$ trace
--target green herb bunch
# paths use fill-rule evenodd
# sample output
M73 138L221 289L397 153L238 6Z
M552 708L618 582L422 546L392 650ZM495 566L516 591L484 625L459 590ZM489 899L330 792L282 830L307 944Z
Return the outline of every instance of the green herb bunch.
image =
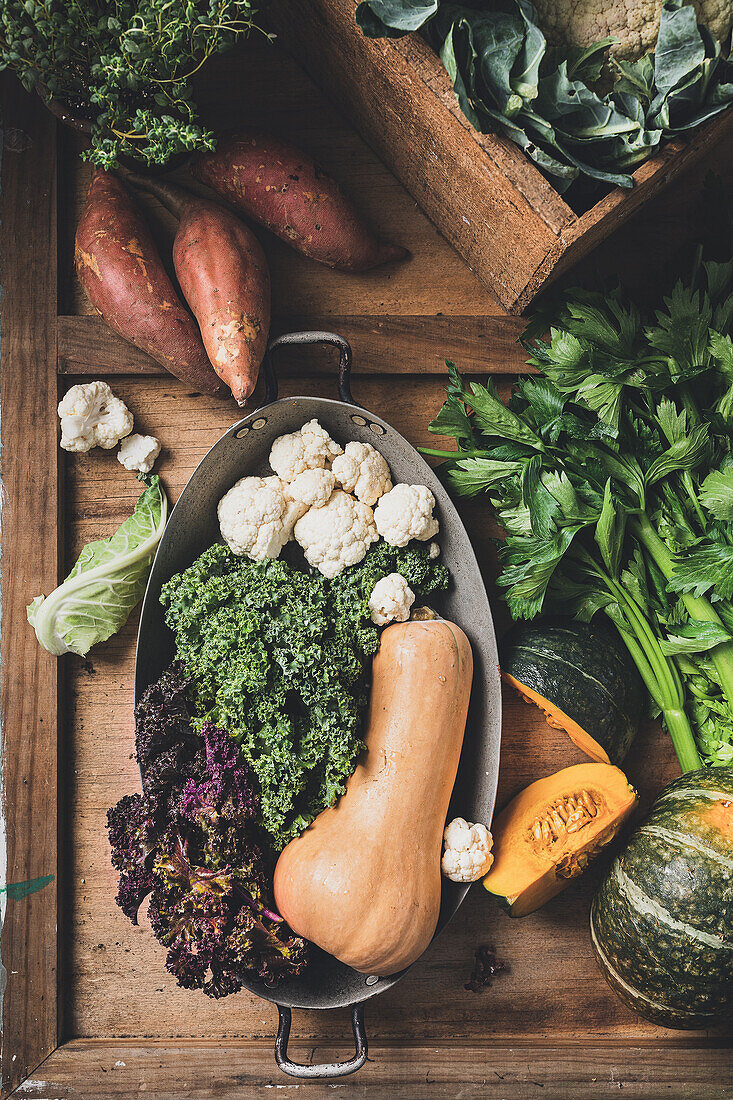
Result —
M123 154L147 165L161 165L177 154L200 147L214 148L214 135L199 124L189 82L211 55L224 51L252 29L254 12L252 0L5 0L0 7L0 68L14 70L27 90L38 89L47 101L54 100L74 117L91 124L91 148L83 155L100 167L112 168Z
M619 630L670 733L683 770L733 762L733 300L733 262L701 264L699 255L690 285L678 284L657 313L647 318L617 290L607 293L575 289L529 327L524 343L541 375L521 379L505 407L492 384L466 386L452 363L447 399L430 430L456 438L458 451L426 451L446 458L446 480L459 495L488 494L507 537L500 548L500 584L514 619L532 619L543 612L570 615L584 622L603 612Z
M683 0L664 0L656 51L634 62L614 61L607 65L609 47L617 40L608 38L585 47L549 48L534 6L525 0L362 0L355 15L363 33L370 37L397 37L418 30L439 55L451 79L461 110L477 131L501 133L520 146L562 194L578 180L632 187L631 171L652 156L662 142L698 126L733 103L733 63L724 57L721 45L706 27L698 25L694 8Z

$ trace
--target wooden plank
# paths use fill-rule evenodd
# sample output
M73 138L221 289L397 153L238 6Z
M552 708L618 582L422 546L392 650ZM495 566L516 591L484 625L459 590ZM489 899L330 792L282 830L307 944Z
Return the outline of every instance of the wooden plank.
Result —
M505 307L512 309L518 297L558 239L553 217L544 218L544 202L535 206L504 172L508 157L520 169L517 151L491 139L481 145L420 77L420 73L390 41L365 39L355 22L353 0L312 0L306 7L297 0L282 0L268 9L268 18L285 47L299 59L317 82L342 104L361 134L407 188L434 223ZM540 175L527 160L520 170L536 183L535 192L541 189ZM566 222L575 221L575 215L567 208ZM551 188L546 184L547 200L551 202Z
M589 1044L580 1049L565 1045L451 1043L371 1045L368 1063L357 1075L338 1081L297 1082L276 1070L270 1044L251 1042L227 1044L209 1042L177 1044L118 1040L114 1041L75 1040L59 1048L14 1095L25 1100L119 1100L143 1094L162 1100L213 1100L224 1097L270 1097L274 1089L302 1089L311 1100L324 1100L337 1092L346 1098L390 1096L390 1100L415 1100L416 1096L436 1100L481 1100L488 1097L504 1100L602 1100L621 1096L626 1100L646 1100L663 1095L675 1100L729 1100L733 1095L733 1057L729 1049L718 1047L683 1047L678 1043L632 1046ZM312 1064L346 1058L346 1047L320 1043L306 1047L294 1040L291 1056Z
M57 1044L58 907L57 902L57 737L58 685L57 660L39 646L26 620L26 605L36 594L54 589L58 575L58 509L57 384L55 354L56 274L56 123L37 97L22 92L14 79L2 80L2 115L6 138L2 177L2 223L5 228L2 262L2 357L0 361L0 406L2 410L2 478L5 494L2 507L2 627L0 709L2 728L2 817L7 860L0 871L2 922L0 979L5 986L2 1004L2 1088L6 1092L26 1076ZM25 897L15 897L7 885L27 882L38 888Z
M104 817L108 806L140 785L135 761L130 758L133 742L133 666L137 615L120 634L90 653L91 663L68 657L67 748L74 767L69 812L71 838L67 898L71 923L67 940L68 983L64 1003L67 1034L81 1037L130 1035L237 1038L273 1036L273 1010L247 993L213 1003L198 991L181 990L164 968L165 951L155 941L143 913L140 928L131 926L114 904L116 877L110 864ZM408 976L372 1006L369 1025L375 1040L404 1041L452 1037L458 1042L536 1037L548 1042L600 1038L631 1042L669 1034L632 1014L611 994L594 961L588 935L587 911L600 871L598 867L539 912L519 921L504 915L482 889L475 888L452 923ZM136 429L157 435L165 445L158 469L172 500L176 500L193 468L238 414L231 404L193 395L176 379L115 378L114 389L134 413ZM141 486L108 452L68 456L66 494L70 523L66 557L69 564L85 542L110 534L132 509ZM534 779L585 759L565 735L546 726L540 712L506 690L499 804ZM444 380L437 376L370 377L354 379L355 398L386 419L415 444L442 442L426 429L444 396ZM654 725L641 734L627 764L646 805L663 782L677 773L672 745ZM484 500L461 501L460 508L493 595L492 527ZM484 996L464 990L477 945L492 942L507 967ZM298 1013L296 1033L316 1041L347 1036L348 1020L340 1013ZM335 395L331 378L288 375L282 379L281 394Z
M454 359L466 373L506 373L526 370L526 355L517 341L526 324L522 320L503 316L433 317L316 314L272 318L272 334L306 329L335 331L349 340L354 351L356 370L361 374L446 374L445 358ZM99 317L60 316L58 320L58 369L61 374L84 376L104 374L162 375L164 371L157 362L118 336ZM297 350L297 360L302 373L333 373L333 355L326 348ZM292 366L295 360L294 353L284 352Z

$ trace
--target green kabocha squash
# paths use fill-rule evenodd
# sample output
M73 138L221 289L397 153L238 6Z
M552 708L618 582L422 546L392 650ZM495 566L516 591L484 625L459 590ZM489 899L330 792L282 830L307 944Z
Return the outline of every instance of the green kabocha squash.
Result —
M615 860L592 901L590 921L591 937L596 955L607 980L623 1001L645 1018L671 1028L708 1028L733 1015L733 766L720 766L686 774L669 785L656 801L647 819L633 834L625 850Z
M500 647L501 676L525 698L542 709L550 726L565 730L576 745L592 759L602 763L618 764L624 759L646 712L645 690L637 669L618 635L604 627L569 621L539 622L535 624L517 623L505 636Z

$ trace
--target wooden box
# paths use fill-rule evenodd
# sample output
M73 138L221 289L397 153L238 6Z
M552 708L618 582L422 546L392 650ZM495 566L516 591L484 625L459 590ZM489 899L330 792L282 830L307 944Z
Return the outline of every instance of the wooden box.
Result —
M698 160L733 128L733 111L729 110L696 131L688 141L670 143L634 173L635 186L629 190L615 188L587 212L577 215L520 149L506 138L476 132L461 112L447 74L435 52L416 34L397 40L371 40L363 36L354 18L355 0L280 0L268 8L268 19L282 45L295 55L332 100L343 108L362 136L396 175L442 233L510 313L520 313L544 287L586 255L680 173Z

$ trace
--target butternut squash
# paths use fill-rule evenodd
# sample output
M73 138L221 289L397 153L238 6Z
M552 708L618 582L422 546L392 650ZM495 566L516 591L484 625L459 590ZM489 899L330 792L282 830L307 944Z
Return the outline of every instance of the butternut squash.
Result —
M397 623L384 630L374 663L364 751L339 803L321 813L307 830L282 851L275 870L274 888L277 907L292 929L357 971L383 976L393 974L412 964L430 943L438 921L441 895L441 839L461 752L474 668L470 644L460 627L443 620Z

